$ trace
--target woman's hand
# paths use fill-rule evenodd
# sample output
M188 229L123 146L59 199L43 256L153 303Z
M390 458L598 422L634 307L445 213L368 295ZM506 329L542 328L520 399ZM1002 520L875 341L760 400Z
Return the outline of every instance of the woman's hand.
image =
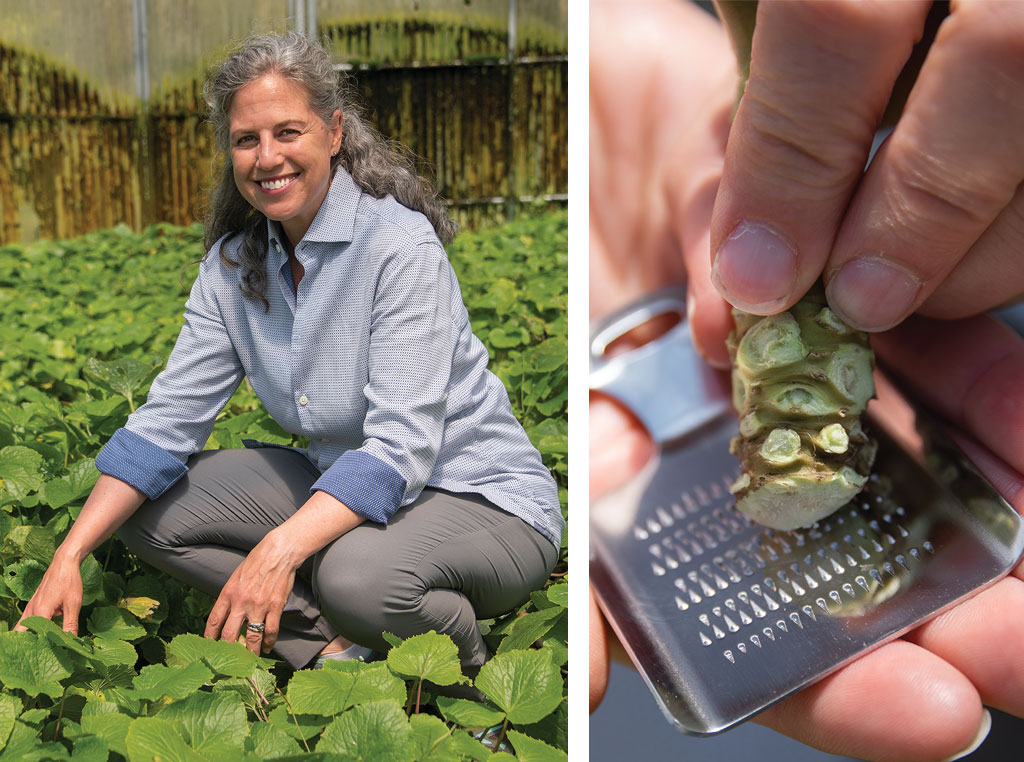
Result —
M27 631L20 621L33 616L41 616L48 619L61 614L63 618L62 630L78 635L78 618L83 598L83 583L79 561L58 551L33 595L26 605L23 615L13 629L17 631Z
M1024 296L1024 271L1018 254L1024 244L1024 61L1024 3L952 2L914 82L895 128L863 175L876 130L904 64L922 34L931 2L904 2L761 2L757 11L749 82L733 123L711 231L715 283L726 300L748 312L767 315L792 306L823 274L830 306L849 323L864 330L879 331L894 326L915 311L933 317L960 319Z
M244 629L246 648L256 654L269 653L278 638L281 614L294 584L296 570L301 563L295 563L287 546L281 544L272 532L256 545L230 576L213 607L207 621L204 637L236 642L247 621L253 623L265 623L265 630L261 633Z

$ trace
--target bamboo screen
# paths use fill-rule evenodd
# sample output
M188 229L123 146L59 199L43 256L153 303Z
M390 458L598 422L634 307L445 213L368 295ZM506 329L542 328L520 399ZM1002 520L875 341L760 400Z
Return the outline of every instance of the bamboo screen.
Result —
M76 64L85 54L29 31L33 19L22 16L0 33L0 243L69 236L123 222L136 229L157 221L186 224L201 217L204 190L221 158L215 157L210 130L203 122L200 90L203 71L248 29L280 30L286 27L282 0L216 3L148 1L148 103L125 91L135 84L121 69L132 71L131 0L96 0L94 5L47 2L40 4L40 17L52 23L52 6L73 7L75 14L117 14L130 33L108 37L122 51L98 51L102 58ZM452 207L452 214L468 229L505 216L508 200L553 199L563 203L567 187L567 65L563 3L520 0L516 59L508 65L506 0L474 1L473 14L451 12L454 3L434 0L417 13L402 12L403 2L351 3L320 1L317 7L318 30L364 100L366 115L381 132L410 146ZM12 1L0 0L5 15ZM62 22L75 29L77 18Z

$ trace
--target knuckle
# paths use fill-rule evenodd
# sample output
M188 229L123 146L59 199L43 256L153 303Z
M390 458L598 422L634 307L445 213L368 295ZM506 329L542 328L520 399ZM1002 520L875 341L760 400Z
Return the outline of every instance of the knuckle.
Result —
M896 151L894 147L889 156L890 187L894 212L899 223L928 239L950 230L971 230L982 229L990 223L995 211L1005 204L1006 199L996 193L996 188L985 183L971 182L972 173L959 171L947 161L933 153L913 149Z
M801 188L810 198L820 199L823 194L835 194L838 187L845 187L856 181L863 165L861 146L870 129L866 121L861 128L852 128L852 118L838 130L821 122L829 116L814 109L808 111L791 107L786 101L789 96L770 92L765 88L751 84L741 102L746 131L742 146L747 172L772 178L791 193Z
M858 0L837 0L827 3L812 1L808 2L788 3L765 3L767 7L790 23L796 21L800 23L803 31L815 34L814 39L848 41L852 35L859 40L884 44L889 39L879 40L880 36L887 38L920 19L924 10L921 3L865 3Z
M1003 70L1011 69L1019 73L1024 69L1024 8L1021 3L975 2L960 3L958 10L949 17L940 30L942 42L961 48L974 59L984 60Z

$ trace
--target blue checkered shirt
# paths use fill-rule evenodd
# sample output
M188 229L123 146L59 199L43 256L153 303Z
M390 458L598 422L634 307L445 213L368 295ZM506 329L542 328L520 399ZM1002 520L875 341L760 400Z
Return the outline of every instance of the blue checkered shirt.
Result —
M215 244L203 261L186 306L185 323L163 371L154 381L147 400L110 439L96 459L97 468L136 487L152 499L160 495L187 472L186 458L205 447L218 414L246 376L273 419L287 431L311 439L305 454L322 472L310 491L324 490L367 519L383 523L402 506L413 502L425 486L480 495L536 528L557 547L564 527L554 480L514 416L503 383L487 369L488 352L472 332L456 277L428 219L387 197L379 200L362 191L343 168L338 169L319 212L294 253L305 270L296 292L277 224L268 223L267 292L269 311L239 292L240 268L225 268L218 253L222 245L232 259L241 238Z

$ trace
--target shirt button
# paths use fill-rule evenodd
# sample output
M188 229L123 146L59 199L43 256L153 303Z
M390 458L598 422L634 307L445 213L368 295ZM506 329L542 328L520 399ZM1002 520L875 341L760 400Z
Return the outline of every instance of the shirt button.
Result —
M307 405L308 401L308 399L306 395L301 395L298 400L300 405L305 406Z

